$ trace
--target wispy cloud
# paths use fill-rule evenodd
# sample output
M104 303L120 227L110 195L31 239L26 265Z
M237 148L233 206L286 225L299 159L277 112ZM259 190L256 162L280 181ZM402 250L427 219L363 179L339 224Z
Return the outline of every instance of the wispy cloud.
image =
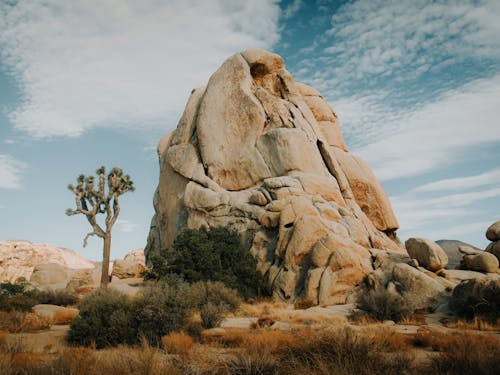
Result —
M375 170L378 177L384 180L388 180L401 177L411 177L451 165L460 161L464 154L464 148L500 141L500 127L497 122L500 117L500 108L497 101L500 96L500 74L490 79L478 80L457 90L452 90L434 102L418 109L410 110L398 121L404 125L403 129L392 134L384 133L384 138L356 150L360 154L366 159ZM379 125L385 129L385 124L374 124ZM373 129L373 123L368 128ZM389 123L388 129L392 128Z
M332 73L339 85L347 85L351 79L361 79L368 76L379 75L387 77L398 71L404 71L405 75L402 79L412 80L425 72L471 58L498 58L500 54L500 25L497 18L500 13L500 4L497 0L465 1L404 0L389 2L382 0L362 0L346 3L332 18L332 27L326 34L334 38L335 43L325 48L324 52L331 56L331 60L335 62Z
M303 0L293 0L293 2L289 4L286 8L284 8L282 15L285 19L291 18L292 17L299 11L303 4Z
M135 231L138 227L138 224L135 223L125 219L118 219L116 223L117 225L117 229L122 232L126 232L127 233Z
M21 171L26 167L25 163L17 160L8 155L0 154L0 189L16 189L20 188L21 184Z
M447 191L467 189L485 186L485 185L498 184L500 185L500 168L491 171L472 176L445 179L422 185L411 190L415 192L430 192Z
M37 137L64 136L77 136L91 128L127 126L135 129L153 126L174 127L192 88L205 84L207 79L222 61L234 52L250 47L271 47L278 39L279 4L271 0L248 1L244 0L185 1L81 0L73 1L36 0L27 2L0 2L0 44L1 58L13 73L21 89L22 104L10 111L9 118L16 128Z

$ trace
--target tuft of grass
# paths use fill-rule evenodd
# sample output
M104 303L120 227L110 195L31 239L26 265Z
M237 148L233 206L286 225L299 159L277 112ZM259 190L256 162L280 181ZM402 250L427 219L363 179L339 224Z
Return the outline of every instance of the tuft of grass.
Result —
M52 323L56 325L66 325L70 324L77 318L79 313L76 309L67 308L65 309L56 311L53 317L52 318Z
M180 356L184 357L188 355L192 347L194 342L192 337L187 334L183 332L175 332L167 335L162 338L162 344L163 348L167 353L180 355Z

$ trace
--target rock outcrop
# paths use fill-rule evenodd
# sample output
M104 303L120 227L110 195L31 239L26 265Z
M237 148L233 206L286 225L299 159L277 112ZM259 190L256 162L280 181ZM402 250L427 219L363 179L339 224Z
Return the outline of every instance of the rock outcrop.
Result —
M478 251L470 247L466 246L460 246L459 248L460 252L464 254L460 267L460 268L468 270L475 271L490 273L494 273L498 271L499 267L499 262L496 256L488 252L484 251Z
M0 282L14 282L21 277L30 280L34 269L37 265L46 264L55 264L72 269L84 269L95 268L94 263L82 257L71 250L63 248L59 248L48 244L33 243L28 241L0 241Z
M265 277L269 288L275 296L287 301L307 300L317 304L344 303L352 291L374 269L370 249L384 249L405 252L396 235L398 223L382 186L365 163L349 152L342 136L339 122L336 114L317 90L295 81L287 71L280 56L260 49L250 49L229 58L210 78L207 86L193 90L177 127L159 142L160 179L154 198L155 211L145 252L146 259L171 245L177 234L184 228L231 226L242 234L246 246L258 261L258 269Z

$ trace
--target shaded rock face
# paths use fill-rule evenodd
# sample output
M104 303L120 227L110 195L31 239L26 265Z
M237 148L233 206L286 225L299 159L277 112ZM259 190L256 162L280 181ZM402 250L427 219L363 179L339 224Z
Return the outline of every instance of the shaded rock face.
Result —
M69 249L60 248L47 244L34 243L27 241L0 241L0 282L14 282L21 277L30 280L35 267L39 265L53 263L71 269L86 269L95 267L94 263L82 257Z
M158 147L160 166L160 180L154 199L155 212L145 252L146 259L170 246L182 228L229 226L242 233L245 245L258 261L258 269L265 277L269 288L275 296L287 301L305 300L323 304L344 303L351 292L373 269L370 248L404 251L395 233L398 223L382 186L364 162L348 152L335 112L315 89L296 82L286 70L281 56L263 50L251 49L230 57L211 77L206 87L193 90L177 128L161 140Z

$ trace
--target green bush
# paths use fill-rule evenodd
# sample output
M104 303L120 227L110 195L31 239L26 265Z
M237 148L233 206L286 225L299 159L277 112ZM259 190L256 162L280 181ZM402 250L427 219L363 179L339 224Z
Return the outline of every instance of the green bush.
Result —
M390 320L397 322L401 320L405 317L413 313L414 309L412 303L395 292L391 292L384 288L372 290L363 292L359 297L357 303L357 307L366 312L379 321Z
M235 231L224 227L216 228L195 230L187 229L179 233L171 248L162 253L163 259L157 257L151 260L153 264L152 271L148 274L161 278L167 274L172 273L180 276L190 283L206 280L219 281L231 288L237 289L243 296L248 297L259 295L263 289L262 277L256 270L257 263L253 257L242 245L240 235Z
M161 337L173 331L179 330L185 326L190 316L193 306L192 300L189 296L189 285L181 280L171 279L147 285L134 299L116 291L104 289L98 290L82 301L79 316L72 322L68 336L68 342L77 345L89 345L93 343L99 348L121 344L138 344L142 336L154 345L159 345Z
M158 345L161 341L161 337L173 331L178 330L187 324L193 307L193 302L189 297L189 286L187 283L170 278L169 282L161 281L146 288L141 292L135 300L133 308L138 335L146 338L148 342L154 345Z
M458 315L467 319L480 318L495 323L500 319L500 280L484 278L485 279L474 279L463 281L454 288L450 302L451 309Z
M31 311L32 307L39 302L34 297L34 290L27 290L28 284L24 282L19 283L0 283L0 311Z
M99 348L116 345L123 343L127 343L131 344L137 342L137 331L134 316L133 305L131 299L127 296L116 291L105 289L100 289L93 293L83 300L80 309L79 315L71 324L67 339L69 343L77 345L83 345L87 346L93 343Z

